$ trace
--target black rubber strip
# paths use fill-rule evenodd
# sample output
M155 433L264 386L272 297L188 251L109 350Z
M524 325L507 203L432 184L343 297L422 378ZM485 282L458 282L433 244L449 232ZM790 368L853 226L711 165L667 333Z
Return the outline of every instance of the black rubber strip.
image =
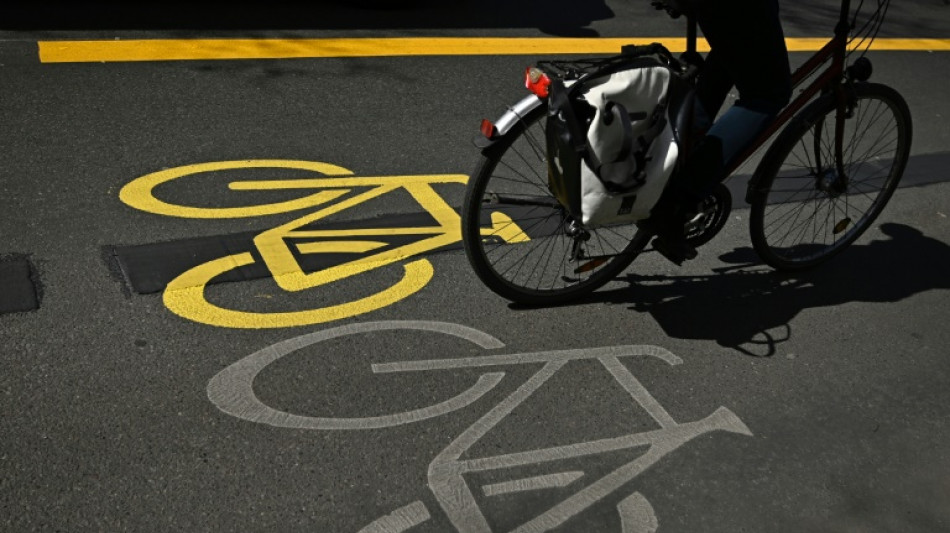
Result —
M230 271L213 279L211 283L249 280L270 277L270 273L255 248L253 240L260 231L208 237L193 238L152 244L107 247L106 253L113 256L130 290L139 294L162 292L169 282L189 269L206 262L230 255L248 252L254 254L255 260L253 264ZM399 227L422 227L431 226L435 223L427 213L388 216L383 218L325 224L311 228L324 230ZM349 254L313 254L309 255L297 255L296 258L304 271L314 272L354 258ZM392 247L400 246L426 237L426 235L367 237L373 240L385 240ZM460 242L439 250L456 249L462 247Z
M34 282L34 271L28 257L16 255L0 259L0 314L32 311L39 308L39 300L37 288Z

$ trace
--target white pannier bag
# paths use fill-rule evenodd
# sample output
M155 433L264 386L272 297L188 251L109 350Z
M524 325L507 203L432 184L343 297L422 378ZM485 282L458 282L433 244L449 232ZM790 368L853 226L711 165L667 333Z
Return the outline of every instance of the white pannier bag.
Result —
M679 153L673 115L678 115L689 91L682 75L683 67L662 44L625 47L621 55L602 59L554 62L542 62L551 74L548 85L548 115L545 127L549 189L569 213L588 227L616 224L627 224L648 218L675 169Z
M641 166L637 169L641 183L627 192L609 191L603 180L607 164L601 164L600 175L588 164L588 160L581 161L581 208L583 224L588 227L637 221L649 217L651 208L656 204L675 167L678 154L678 148L671 122L666 115L671 72L667 67L659 65L620 71L588 82L580 97L596 110L587 133L588 148L595 157L589 159L602 162L624 160L624 150L629 151L627 157L639 157ZM626 131L621 118L625 113L630 117Z

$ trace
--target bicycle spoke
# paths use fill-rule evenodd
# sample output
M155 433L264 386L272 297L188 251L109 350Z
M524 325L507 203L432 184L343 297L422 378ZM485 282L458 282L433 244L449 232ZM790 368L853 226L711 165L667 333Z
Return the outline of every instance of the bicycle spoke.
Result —
M825 260L860 236L880 212L895 187L907 157L908 117L906 106L894 91L879 85L870 84L856 89L858 97L852 115L845 118L840 161L836 160L835 137L837 110L832 99L826 99L825 107L813 106L813 116L796 129L789 128L783 139L787 151L774 155L784 158L763 188L764 192L753 203L753 242L758 252L772 265L783 268L801 268Z
M521 177L521 179L498 175L493 175L492 178L502 180L511 183L515 183L527 185L535 189L542 194L550 194L546 187L546 183L542 185L538 180L524 174L506 162L501 162L508 170Z
M519 121L525 129L523 138L528 145L532 148L538 161L546 163L547 160L546 155L546 143L539 142L535 137L534 128L533 128L525 122L523 116ZM538 134L543 135L543 130Z
M595 289L610 280L632 260L645 244L641 239L634 239L637 229L633 223L612 227L587 228L571 219L549 188L543 123L547 109L543 106L530 112L493 146L483 152L483 159L469 183L463 208L463 241L468 259L481 280L495 292L509 299L526 303L544 304L567 301ZM504 222L490 214L497 211L512 220ZM519 238L522 233L528 238Z

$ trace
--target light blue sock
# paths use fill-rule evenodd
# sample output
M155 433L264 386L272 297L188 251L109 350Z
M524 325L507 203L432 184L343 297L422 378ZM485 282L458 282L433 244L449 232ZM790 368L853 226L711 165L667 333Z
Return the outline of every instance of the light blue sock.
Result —
M733 106L720 117L707 132L707 136L714 136L722 140L723 154L722 161L727 164L735 158L767 125L773 115L756 111L740 106Z

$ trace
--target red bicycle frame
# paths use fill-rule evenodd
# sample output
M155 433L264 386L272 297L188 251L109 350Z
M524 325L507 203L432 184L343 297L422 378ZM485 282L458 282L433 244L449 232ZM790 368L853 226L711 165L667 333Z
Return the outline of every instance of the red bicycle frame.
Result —
M791 78L793 90L797 89L823 65L830 60L830 65L822 72L795 97L750 144L741 154L728 164L726 175L730 175L769 140L771 136L781 128L820 92L831 89L836 93L837 107L835 138L835 156L838 176L845 176L841 163L844 126L844 120L848 111L848 97L842 82L846 69L845 65L850 27L848 20L850 9L850 0L842 0L840 16L833 38L792 73ZM688 22L687 41L687 54L695 54L697 36L695 19L690 18Z

